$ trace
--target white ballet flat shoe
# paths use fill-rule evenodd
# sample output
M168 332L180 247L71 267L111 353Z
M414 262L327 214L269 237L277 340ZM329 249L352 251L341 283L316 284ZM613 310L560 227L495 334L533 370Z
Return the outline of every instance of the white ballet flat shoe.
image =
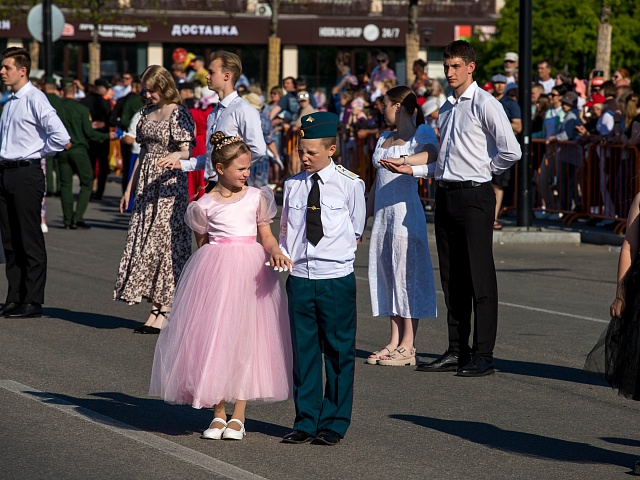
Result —
M218 418L214 418L211 423L209 428L202 433L201 438L205 439L220 440L222 437L223 433L226 429L227 423L224 419ZM212 425L217 422L221 423L225 426L222 428L211 428L211 424Z
M231 419L228 423L234 422L240 425L240 431L229 428L225 429L222 435L222 439L227 440L242 440L246 434L245 428L242 422L237 419Z

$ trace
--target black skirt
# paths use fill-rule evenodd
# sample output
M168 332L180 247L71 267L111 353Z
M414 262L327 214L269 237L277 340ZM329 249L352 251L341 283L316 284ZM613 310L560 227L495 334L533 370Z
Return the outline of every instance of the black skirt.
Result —
M584 368L586 372L603 379L613 388L618 390L619 395L635 400L640 400L640 294L640 254L637 254L633 264L624 279L625 305L621 318L612 318L609 324L592 350L587 357Z

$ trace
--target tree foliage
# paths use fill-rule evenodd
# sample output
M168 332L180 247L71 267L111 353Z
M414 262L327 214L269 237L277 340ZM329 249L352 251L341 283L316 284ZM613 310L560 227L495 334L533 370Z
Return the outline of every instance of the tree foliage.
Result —
M607 1L611 6L612 44L611 69L624 68L637 75L640 65L637 61L640 57L640 2L636 0L534 0L532 22L533 27L532 52L534 64L544 59L548 59L554 67L554 73L565 69L573 75L586 76L594 66L595 60L598 25L602 2ZM507 0L496 23L496 33L493 39L487 42L473 41L478 53L478 68L476 77L483 81L503 69L502 60L505 52L519 50L519 12L520 0Z

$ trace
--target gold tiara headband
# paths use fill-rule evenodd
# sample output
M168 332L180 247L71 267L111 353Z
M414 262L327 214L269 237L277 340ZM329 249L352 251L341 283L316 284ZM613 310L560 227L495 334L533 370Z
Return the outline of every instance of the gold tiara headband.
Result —
M211 135L210 140L210 144L214 145L214 149L217 150L223 147L224 146L234 143L243 142L243 138L237 135L232 137L226 137L222 140L216 145L216 142L215 133Z

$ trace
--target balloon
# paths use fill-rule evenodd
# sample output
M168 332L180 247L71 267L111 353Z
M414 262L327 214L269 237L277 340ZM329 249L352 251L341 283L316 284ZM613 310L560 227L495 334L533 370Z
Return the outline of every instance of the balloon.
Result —
M192 61L196 56L194 53L190 52L189 52L186 57L184 61L185 66L189 66L190 65Z
M187 56L187 51L183 48L177 48L173 51L172 56L172 58L174 62L178 63L182 63L186 60Z

